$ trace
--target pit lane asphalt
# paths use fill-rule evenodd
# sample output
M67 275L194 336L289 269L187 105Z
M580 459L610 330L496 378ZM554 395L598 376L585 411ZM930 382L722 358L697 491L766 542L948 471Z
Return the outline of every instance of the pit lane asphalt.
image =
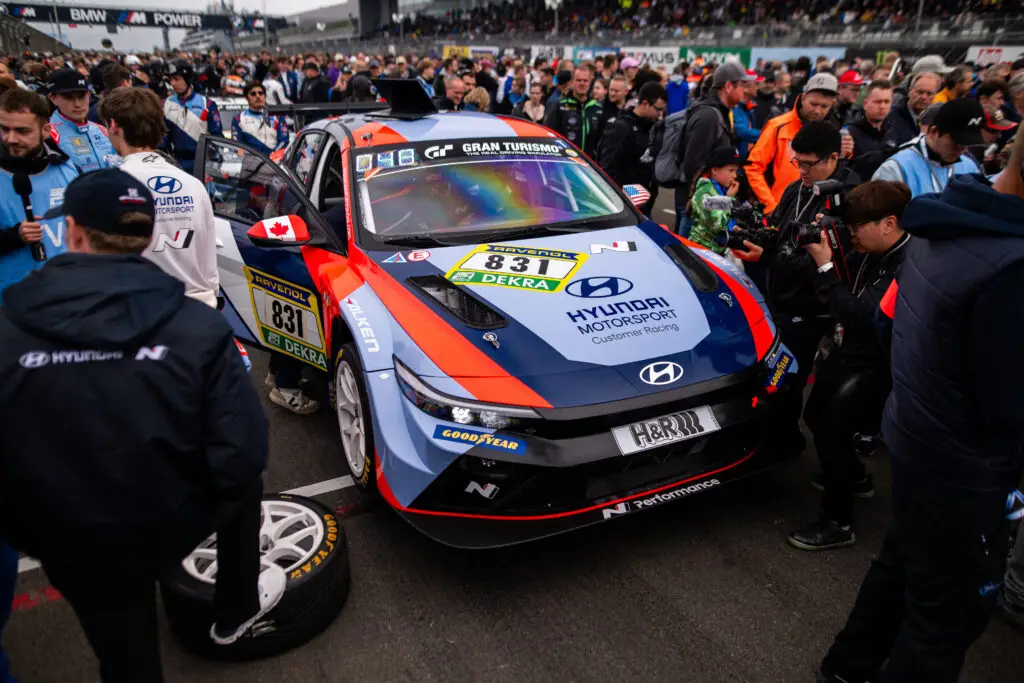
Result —
M857 546L822 554L789 549L784 536L814 517L819 498L807 481L818 465L810 447L802 456L754 478L553 539L493 552L456 552L425 539L381 503L367 502L353 487L317 496L331 507L359 504L345 522L353 570L352 592L343 613L326 632L301 649L261 663L227 664L208 662L182 652L163 624L161 634L167 683L395 682L587 682L631 679L700 682L807 682L847 614L872 556L880 547L889 501L888 459L883 453L866 461L879 493L873 501L858 501ZM46 576L38 570L22 573L17 591L22 598L4 635L4 644L23 683L97 682L96 664L68 605L45 592ZM265 478L268 490L284 490L347 475L330 409L309 417L292 416L265 400L265 356L253 352L253 378L271 421L271 463ZM970 653L961 681L991 683L1019 680L1024 669L1024 635L995 620ZM116 572L120 558L97 558ZM672 216L655 214L655 219L668 224Z

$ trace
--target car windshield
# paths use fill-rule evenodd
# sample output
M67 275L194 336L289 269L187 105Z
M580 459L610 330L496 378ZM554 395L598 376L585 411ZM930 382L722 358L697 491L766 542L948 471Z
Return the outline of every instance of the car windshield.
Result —
M461 143L402 149L356 156L359 194L367 230L382 240L420 235L431 236L499 232L538 226L551 227L616 216L626 211L624 201L595 168L574 150L547 139L535 144L523 139L490 143ZM520 153L510 153L502 145L516 145ZM529 151L541 148L547 151L537 154Z

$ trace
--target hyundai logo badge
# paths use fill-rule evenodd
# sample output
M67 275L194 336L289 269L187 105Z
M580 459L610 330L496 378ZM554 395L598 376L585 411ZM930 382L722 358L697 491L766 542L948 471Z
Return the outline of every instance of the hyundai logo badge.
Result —
M678 381L683 377L684 371L681 365L674 362L668 361L658 361L645 366L640 372L640 379L644 382L650 385L659 386L671 384Z
M568 285L565 291L570 295L581 298L605 298L622 295L633 289L633 282L622 278L610 277L592 277L575 280Z
M153 191L162 194L171 194L182 190L182 184L178 179L168 176L155 176L147 179L147 186Z

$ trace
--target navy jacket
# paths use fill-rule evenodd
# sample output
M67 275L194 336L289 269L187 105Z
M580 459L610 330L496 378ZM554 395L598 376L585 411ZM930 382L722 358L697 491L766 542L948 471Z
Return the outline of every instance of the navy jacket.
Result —
M893 386L883 419L882 432L895 466L911 471L916 480L950 489L1005 494L1019 484L1024 457L1024 368L1019 357L1020 341L1024 335L1024 199L998 193L977 175L955 177L941 195L922 195L907 206L902 225L913 237L905 249L893 322L891 359Z
M140 255L64 254L4 292L0 318L0 411L6 419L0 434L0 537L49 565L88 565L92 558L120 550L133 558L125 570L148 575L181 559L209 530L207 515L215 504L238 498L253 487L267 464L268 425L226 320L212 307L185 297L184 286Z
M920 135L920 125L909 110L907 102L904 101L898 105L894 104L883 125L885 132L885 142L892 147L899 147Z

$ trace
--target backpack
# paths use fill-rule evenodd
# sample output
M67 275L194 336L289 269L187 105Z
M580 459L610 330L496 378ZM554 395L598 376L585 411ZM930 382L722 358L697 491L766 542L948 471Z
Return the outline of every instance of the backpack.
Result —
M651 131L650 144L651 153L654 159L654 179L658 185L670 188L676 187L679 183L682 165L682 151L684 147L683 134L689 119L689 114L694 108L692 107L670 115L654 126Z

